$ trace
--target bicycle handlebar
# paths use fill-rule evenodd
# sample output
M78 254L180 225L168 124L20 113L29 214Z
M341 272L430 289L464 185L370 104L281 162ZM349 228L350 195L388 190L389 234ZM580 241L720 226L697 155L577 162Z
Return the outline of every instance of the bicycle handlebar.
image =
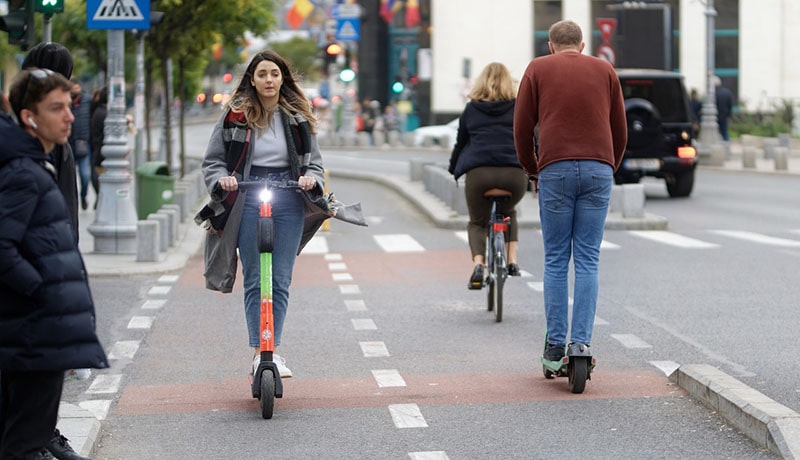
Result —
M299 189L301 188L297 180L292 180L270 181L266 180L259 180L255 181L242 181L238 182L238 187L241 189L249 189L266 187L272 189L272 188L287 189Z

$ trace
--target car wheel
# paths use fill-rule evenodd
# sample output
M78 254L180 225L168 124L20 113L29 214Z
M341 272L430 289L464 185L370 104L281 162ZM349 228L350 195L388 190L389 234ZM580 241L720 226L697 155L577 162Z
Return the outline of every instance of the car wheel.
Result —
M662 130L660 113L654 105L645 99L634 98L625 101L626 117L627 121L628 135L627 148L633 150L639 150L653 145L659 142Z
M672 198L681 197L688 197L692 192L694 180L694 170L673 175L673 180L667 180L666 184L668 193Z

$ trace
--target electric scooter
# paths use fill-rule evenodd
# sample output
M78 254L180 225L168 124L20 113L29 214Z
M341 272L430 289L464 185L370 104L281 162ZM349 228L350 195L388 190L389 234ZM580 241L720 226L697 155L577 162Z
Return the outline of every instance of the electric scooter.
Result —
M568 377L568 383L570 391L577 394L582 393L585 388L586 381L591 379L591 373L596 364L596 360L591 354L590 348L584 344L576 343L570 343L567 348L566 355L556 361L546 360L543 354L540 358L542 364L544 377L551 380L555 377ZM545 337L545 348L547 343L547 337Z
M243 181L238 184L240 189L250 189L263 187L259 196L261 203L259 207L258 233L258 248L260 255L260 292L261 290L259 340L260 362L258 367L254 371L251 384L252 396L260 400L261 414L264 419L271 419L274 411L274 399L283 397L282 381L276 363L272 361L275 347L274 337L272 277L272 253L274 246L274 227L271 202L272 196L271 183L259 181ZM297 181L286 181L280 188L298 188Z

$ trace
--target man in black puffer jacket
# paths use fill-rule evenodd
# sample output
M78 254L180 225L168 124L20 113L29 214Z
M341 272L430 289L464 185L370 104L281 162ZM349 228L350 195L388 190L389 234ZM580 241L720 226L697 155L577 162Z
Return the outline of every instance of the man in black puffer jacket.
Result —
M5 114L0 116L0 230L0 383L0 459L52 458L42 450L51 439L55 429L65 370L80 368L106 368L109 364L96 335L94 307L84 264L72 232L72 224L64 198L55 180L55 171L47 155L56 145L66 143L74 117L69 109L71 83L60 74L40 69L30 69L19 72L11 86L9 100L20 126Z

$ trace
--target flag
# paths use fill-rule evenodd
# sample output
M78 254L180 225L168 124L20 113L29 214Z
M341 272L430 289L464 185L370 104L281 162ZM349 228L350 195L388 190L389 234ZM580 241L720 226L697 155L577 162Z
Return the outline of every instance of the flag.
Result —
M386 24L391 24L393 21L393 13L394 15L393 6L396 0L381 0L380 11L380 15Z
M292 29L297 29L310 14L313 11L314 7L310 0L295 0L294 2L287 12L286 17L287 22Z
M407 28L411 28L416 26L420 21L420 16L419 5L418 0L407 0L406 3L405 20Z

